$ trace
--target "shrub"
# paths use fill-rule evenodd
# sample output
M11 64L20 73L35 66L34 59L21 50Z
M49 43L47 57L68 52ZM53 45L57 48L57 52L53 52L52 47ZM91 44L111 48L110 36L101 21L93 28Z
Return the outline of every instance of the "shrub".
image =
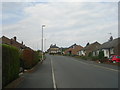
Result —
M3 44L2 47L2 87L6 86L7 84L19 77L19 67L20 69L19 60L19 53L18 49L12 46L7 45Z
M92 56L91 59L92 60L94 61L99 60L99 57L97 56Z
M80 56L81 59L88 60L89 58L90 57L84 56Z
M34 64L35 66L38 62L39 60L40 62L41 54L38 53L40 52L35 51L34 54Z
M32 68L34 61L33 63L34 55L34 51L28 48L24 50L23 51L21 54L21 59L22 59L24 63L24 67L25 69L29 69Z
M41 55L40 53L39 55L39 52L31 50L32 49L27 48L24 50L23 51L21 54L21 59L24 63L24 68L26 69L30 69L39 62L37 61L40 61Z

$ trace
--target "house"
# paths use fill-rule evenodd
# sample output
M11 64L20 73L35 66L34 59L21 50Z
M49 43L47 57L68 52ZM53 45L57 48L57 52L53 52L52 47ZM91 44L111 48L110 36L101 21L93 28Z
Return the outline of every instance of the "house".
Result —
M119 52L120 48L120 37L115 39L112 40L112 39L104 43L95 51L93 52L97 52L102 51L104 52L104 57L107 57L108 58L112 55L120 55L120 50Z
M17 43L17 39L18 38L14 37L10 39L4 36L3 35L0 39L0 43L10 45L15 47L19 49L19 50L23 50L23 49L27 48L24 44L23 46L23 42L19 43L18 41Z
M60 48L61 54L65 54L65 50L69 49L66 47L62 47Z
M71 46L67 49L66 49L64 53L68 55L78 55L78 51L80 51L83 47L79 45L75 44L74 44Z
M95 49L100 47L102 45L96 41L97 42L95 42L91 44L87 44L84 48L79 51L79 56L88 56L90 52L93 53L91 52L95 50Z
M51 44L49 49L48 50L49 54L61 54L61 51L59 47L58 46L57 47L55 43L55 45Z

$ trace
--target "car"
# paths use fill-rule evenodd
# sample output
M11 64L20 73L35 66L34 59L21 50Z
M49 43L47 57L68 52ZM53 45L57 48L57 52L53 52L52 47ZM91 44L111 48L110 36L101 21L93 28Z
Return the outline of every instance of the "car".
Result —
M111 55L109 59L109 62L114 62L112 63L120 62L120 55Z

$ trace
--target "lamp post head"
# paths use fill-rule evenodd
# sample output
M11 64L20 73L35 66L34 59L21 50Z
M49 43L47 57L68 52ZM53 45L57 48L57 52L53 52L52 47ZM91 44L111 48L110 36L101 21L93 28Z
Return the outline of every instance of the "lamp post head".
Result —
M42 25L42 27L45 27L45 25Z

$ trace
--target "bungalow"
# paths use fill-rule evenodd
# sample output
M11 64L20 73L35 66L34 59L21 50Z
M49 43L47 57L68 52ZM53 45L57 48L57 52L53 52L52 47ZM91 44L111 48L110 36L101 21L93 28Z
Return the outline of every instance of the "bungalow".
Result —
M104 52L104 56L108 58L112 55L120 55L120 50L119 52L120 46L120 38L117 38L113 40L109 40L109 41L102 44L97 50L93 51L93 53L97 52L102 51Z
M88 56L90 52L94 51L96 48L100 47L101 44L96 41L97 42L95 42L91 44L87 44L84 48L79 51L79 56Z
M78 51L80 51L83 47L79 45L75 44L74 44L71 46L67 49L66 49L64 53L66 54L73 55L78 55Z

